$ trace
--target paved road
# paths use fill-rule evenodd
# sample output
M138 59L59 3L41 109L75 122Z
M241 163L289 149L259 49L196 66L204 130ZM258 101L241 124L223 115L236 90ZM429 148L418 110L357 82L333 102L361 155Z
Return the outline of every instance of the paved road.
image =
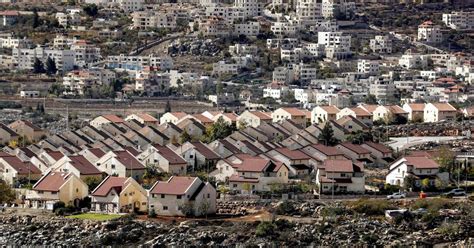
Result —
M392 147L395 151L399 150L400 151L408 148L415 145L418 145L429 142L439 142L457 140L465 138L464 136L428 136L422 137L416 136L413 136L409 137L393 137L389 139L392 140L386 144Z

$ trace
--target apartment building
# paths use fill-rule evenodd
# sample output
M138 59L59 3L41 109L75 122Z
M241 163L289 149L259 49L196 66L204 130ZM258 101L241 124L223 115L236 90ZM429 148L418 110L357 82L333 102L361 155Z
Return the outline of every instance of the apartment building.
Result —
M122 54L115 56L108 56L106 60L107 67L113 69L129 71L133 71L142 70L146 67L151 67L155 68L159 70L167 70L172 69L173 65L173 60L168 56L162 56L160 57L153 54L146 56L130 56Z
M243 18L260 16L264 13L263 12L264 3L258 0L235 0L234 3L234 7L241 9L241 10L243 14Z
M175 12L160 11L156 12L157 11L146 10L148 11L137 11L132 14L132 19L133 25L132 23L133 28L140 29L145 30L143 29L163 28L167 28L172 29L176 28L176 22L180 16L179 13Z
M321 6L321 4L316 2L317 1L309 0L298 0L300 1L296 1L296 19L300 26L305 27L315 25L322 19Z
M91 89L95 87L98 87L104 84L110 85L116 77L115 71L104 69L87 69L83 70L74 71L67 73L63 78L63 84L65 87L65 92L68 94L73 94L83 95L86 89Z
M444 40L443 39L440 26L434 25L431 21L427 21L418 26L418 36L417 40L420 41L430 43L440 43Z
M454 12L450 13L444 14L442 16L442 20L445 25L452 29L457 30L473 30L474 28L474 12Z
M148 96L154 96L162 94L170 87L170 78L169 74L159 71L153 67L146 67L142 70L136 71L135 78L135 90L142 93L146 94Z
M370 39L369 48L375 53L385 54L389 54L392 53L392 41L390 37L391 36L385 35L386 36L379 35L374 38L375 39Z
M3 48L27 48L32 45L32 41L26 38L15 38L10 34L7 35L3 37L0 37L0 47Z
M364 74L367 75L378 75L379 73L379 61L361 59L358 61L357 68L358 66L358 73Z
M24 48L13 48L12 53L13 66L17 69L28 70L32 70L34 62L36 58L45 63L48 57L54 60L58 69L65 72L73 69L75 65L75 52L71 50L60 50L47 48L38 46L38 47L30 49Z
M352 54L350 50L351 44L351 35L345 35L341 32L318 32L318 44L324 45L325 49L326 57L331 58L338 58L336 59L344 58Z
M380 102L385 103L393 101L395 98L396 89L394 84L393 81L386 77L371 77L370 80L369 93L375 96Z
M260 32L260 23L258 22L249 22L245 23L241 23L235 24L233 25L234 29L233 30L234 34L238 35L257 36Z

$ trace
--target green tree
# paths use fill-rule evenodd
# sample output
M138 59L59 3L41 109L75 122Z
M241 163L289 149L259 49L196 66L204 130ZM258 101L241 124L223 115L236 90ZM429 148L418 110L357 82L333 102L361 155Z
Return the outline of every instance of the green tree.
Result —
M180 144L183 144L187 142L192 140L192 138L186 130L184 130L182 134L180 136L179 140Z
M88 186L90 192L91 190L91 192L100 184L102 180L101 178L93 177L86 177L84 180L84 181Z
M38 74L44 73L45 71L44 65L42 61L37 58L35 58L33 65L33 73Z
M36 27L40 26L40 21L38 13L36 9L33 11L32 26L34 28L38 28Z
M409 175L405 177L403 183L403 188L406 190L413 189L414 187L414 185L415 179L413 175Z
M219 185L217 190L221 193L219 194L222 194L224 200L225 200L225 196L228 192L229 194L230 189L226 186L224 185Z
M318 135L318 140L324 144L328 146L330 146L334 145L338 143L338 141L334 136L334 132L329 122L326 122L319 136Z
M89 16L94 17L98 14L98 8L96 4L88 4L83 7L83 11Z
M438 150L438 151L437 155L435 159L440 166L441 166L440 170L452 173L454 169L454 160L455 156L453 152L448 147L444 146Z
M1 180L0 181L0 203L10 203L16 199L16 195L14 190L5 182Z
M46 72L49 76L50 75L56 74L57 70L55 59L54 61L52 58L48 57L46 63Z
M167 100L164 111L166 113L171 112L171 107L170 102L171 101Z
M206 129L206 133L204 137L204 141L208 143L218 139L224 138L228 136L232 133L233 129L232 125L226 122L223 118L224 117L219 117L217 121L212 124L211 126Z
M364 103L369 104L378 104L377 101L377 100L376 96L372 94L368 94L367 97L364 98Z
M421 186L423 190L424 190L428 189L430 185L430 181L429 178L426 178L421 181Z
M249 196L251 193L251 185L249 183L246 183L242 184L242 189L248 192Z

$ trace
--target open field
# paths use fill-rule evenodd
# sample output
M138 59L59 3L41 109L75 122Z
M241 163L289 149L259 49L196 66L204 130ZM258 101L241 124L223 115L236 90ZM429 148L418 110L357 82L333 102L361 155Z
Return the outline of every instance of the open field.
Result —
M87 213L83 213L85 214L74 215L66 217L67 218L86 220L107 221L117 219L121 217L121 215L111 214L103 214Z

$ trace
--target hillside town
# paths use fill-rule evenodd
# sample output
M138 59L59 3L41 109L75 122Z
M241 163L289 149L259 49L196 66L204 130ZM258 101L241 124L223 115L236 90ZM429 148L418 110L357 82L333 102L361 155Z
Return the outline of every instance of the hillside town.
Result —
M144 0L2 0L0 4L0 215L0 246L9 246L212 246L405 246L474 247L474 28L474 2L454 0L369 0L202 0L188 1Z

